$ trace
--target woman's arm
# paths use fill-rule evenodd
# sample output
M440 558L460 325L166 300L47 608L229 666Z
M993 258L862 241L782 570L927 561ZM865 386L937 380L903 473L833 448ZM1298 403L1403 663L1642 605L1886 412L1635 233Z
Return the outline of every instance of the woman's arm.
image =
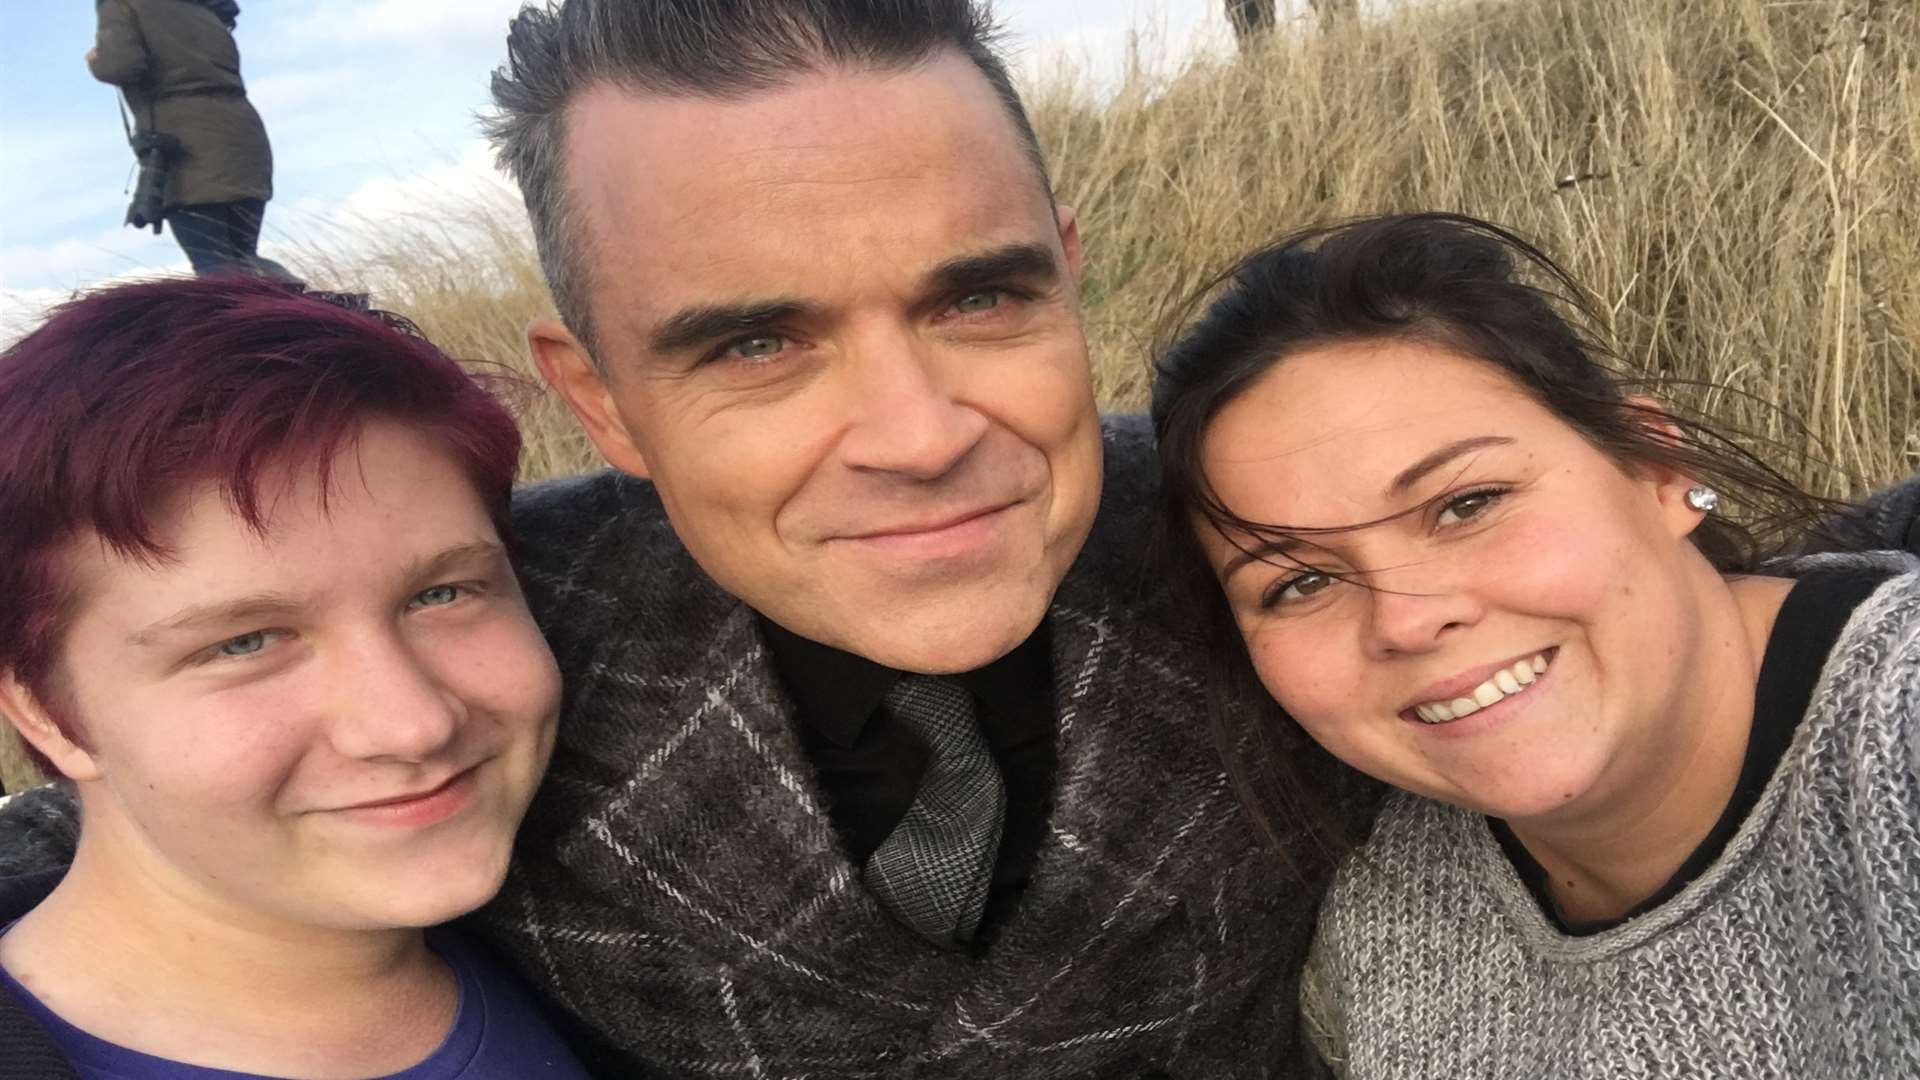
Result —
M148 73L149 63L146 46L131 8L122 0L101 0L97 8L98 24L94 49L88 55L87 62L92 75L100 81L122 87L134 85L145 79Z

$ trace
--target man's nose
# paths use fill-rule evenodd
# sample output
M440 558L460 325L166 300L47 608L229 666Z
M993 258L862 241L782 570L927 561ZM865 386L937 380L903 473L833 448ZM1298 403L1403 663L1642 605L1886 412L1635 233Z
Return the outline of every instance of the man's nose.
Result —
M340 680L329 736L337 752L356 760L425 761L447 749L467 720L467 706L419 651L397 633L383 636L355 650L336 677Z
M906 330L865 334L854 346L847 369L851 382L846 389L854 417L842 442L843 461L853 469L896 474L919 480L934 480L952 471L984 437L991 423L985 415L957 398L949 363L934 349Z

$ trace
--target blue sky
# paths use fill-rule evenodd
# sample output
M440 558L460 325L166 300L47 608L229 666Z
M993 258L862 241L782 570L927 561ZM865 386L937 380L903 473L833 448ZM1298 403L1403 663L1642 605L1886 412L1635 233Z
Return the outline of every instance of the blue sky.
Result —
M505 25L522 0L243 0L238 32L245 76L274 144L276 197L269 208L263 249L341 236L340 222L376 229L380 219L498 182L473 121L485 104L487 76L502 57ZM72 289L128 274L186 269L173 239L121 226L131 163L111 88L92 79L81 62L95 32L92 0L5 0L6 33L0 36L0 331ZM1027 65L1043 65L1062 52L1111 62L1121 54L1129 24L1163 27L1177 41L1198 33L1224 36L1216 0L1000 0L996 5Z

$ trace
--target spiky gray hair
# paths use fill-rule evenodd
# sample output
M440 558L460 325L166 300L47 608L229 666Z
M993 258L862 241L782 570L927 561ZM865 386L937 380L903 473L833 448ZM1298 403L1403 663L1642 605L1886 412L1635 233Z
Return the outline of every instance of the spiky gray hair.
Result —
M588 301L594 239L579 223L567 193L564 153L567 109L586 89L607 83L640 93L728 100L779 88L798 76L833 67L902 70L945 50L957 50L974 64L1004 104L1045 185L1046 171L1037 137L998 50L999 31L985 0L549 0L523 8L510 25L507 60L491 77L494 111L482 121L502 165L518 183L529 214L541 264L562 320L599 363L598 343Z

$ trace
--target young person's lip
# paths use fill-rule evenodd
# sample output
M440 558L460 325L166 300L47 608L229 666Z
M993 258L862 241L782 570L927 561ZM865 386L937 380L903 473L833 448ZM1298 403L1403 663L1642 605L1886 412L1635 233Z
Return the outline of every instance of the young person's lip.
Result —
M447 817L464 805L471 795L474 776L480 766L474 765L455 774L433 787L394 797L364 802L339 808L339 812L366 819L406 824Z

